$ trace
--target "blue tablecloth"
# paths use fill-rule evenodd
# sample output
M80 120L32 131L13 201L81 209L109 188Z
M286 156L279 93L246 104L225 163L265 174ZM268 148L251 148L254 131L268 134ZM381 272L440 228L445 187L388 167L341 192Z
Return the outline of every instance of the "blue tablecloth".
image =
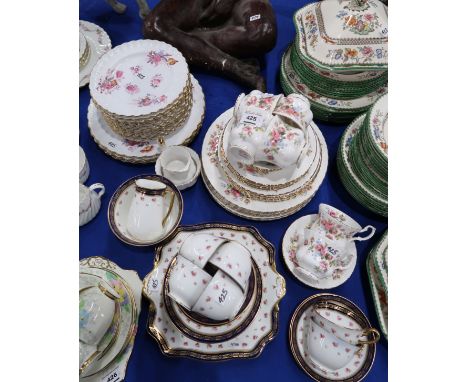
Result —
M288 330L290 319L296 307L303 299L320 291L303 285L295 279L287 269L281 257L281 242L286 229L296 219L306 214L317 213L319 203L324 202L337 207L357 220L362 226L370 224L377 228L377 233L370 241L357 243L358 263L350 279L343 285L329 291L347 297L360 307L369 318L373 326L378 326L365 266L367 255L387 226L387 220L369 212L352 199L339 180L336 167L336 149L345 126L330 125L316 121L327 142L330 160L327 176L312 201L302 210L290 217L271 222L255 222L236 217L227 212L212 199L200 178L195 186L182 192L185 206L182 219L183 225L207 222L224 222L255 226L265 238L275 246L277 270L285 277L287 292L280 305L279 333L265 348L258 358L250 360L235 360L213 363L181 358L171 358L163 355L155 341L147 334L148 301L143 299L138 331L133 352L127 370L126 382L159 381L197 382L206 381L266 381L306 381L310 379L296 363L289 349ZM140 248L128 246L117 239L109 228L106 215L109 200L116 188L127 179L139 174L154 173L154 165L129 165L113 159L100 150L91 137L87 125L87 111L90 100L89 89L80 89L80 143L88 158L91 170L87 185L100 181L106 188L101 210L95 219L80 229L80 258L92 256L106 256L123 268L135 269L142 279L153 267L154 247ZM128 8L126 14L118 15L102 0L80 0L80 18L97 24L104 28L109 35L113 46L129 41L142 38L142 22L139 18L135 1L126 1ZM239 93L250 91L228 80L193 69L191 70L202 86L206 99L206 114L202 129L191 146L200 153L205 132L218 115L233 105ZM295 35L292 17L294 11L307 4L307 0L271 0L276 13L278 29L278 38L276 46L266 57L266 66L264 73L267 79L267 90L271 93L282 93L278 77L281 56ZM378 344L375 362L366 380L382 382L388 380L388 351L386 339L382 339ZM149 0L149 4L152 8L156 2Z

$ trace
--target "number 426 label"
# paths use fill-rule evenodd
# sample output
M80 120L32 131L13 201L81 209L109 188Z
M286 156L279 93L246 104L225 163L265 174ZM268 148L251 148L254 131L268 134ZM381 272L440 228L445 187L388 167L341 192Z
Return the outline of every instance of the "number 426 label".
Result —
M116 382L121 381L120 370L118 366L117 368L116 368L101 378L101 382Z

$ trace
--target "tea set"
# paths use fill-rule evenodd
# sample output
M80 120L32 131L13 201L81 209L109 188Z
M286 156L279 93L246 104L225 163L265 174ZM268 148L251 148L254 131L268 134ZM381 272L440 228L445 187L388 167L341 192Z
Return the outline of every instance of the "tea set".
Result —
M319 214L304 216L297 220L288 228L283 239L283 258L289 269L295 277L305 284L320 289L328 289L336 287L345 282L351 275L356 264L356 248L354 242L368 240L375 234L375 228L371 226L362 227L353 219L339 210L322 202L319 206ZM369 231L368 235L364 237L354 235L363 233Z
M159 41L141 40L126 43L113 49L106 33L92 23L80 21L80 87L91 79L91 99L88 110L90 135L105 153L122 162L154 164L155 174L139 175L128 179L117 188L110 200L107 213L110 229L119 240L133 246L156 246L154 267L141 282L135 271L123 270L106 258L92 257L80 261L79 316L80 324L79 379L95 382L107 380L110 370L123 380L137 330L141 293L150 301L148 330L164 354L211 361L257 357L278 332L279 303L286 293L285 280L276 270L275 249L255 228L215 222L180 227L184 205L181 191L193 186L200 175L213 199L229 212L247 219L267 221L286 217L304 208L314 196L324 180L328 165L328 146L314 119L311 97L299 91L287 95L264 93L258 90L239 95L234 105L216 118L206 133L200 156L187 146L199 132L204 119L205 101L202 88L190 72L181 53L170 45ZM362 380L372 366L380 333L357 306L345 298L332 294L316 294L302 301L292 316L289 331L289 344L295 360L311 378L319 381ZM356 242L371 239L377 230L371 225L363 226L335 207L322 203L316 213L302 216L289 226L283 237L282 256L291 274L305 285L319 289L330 289L340 286L351 277L357 262ZM382 334L388 336L388 246L386 233L368 256L367 266L372 293ZM80 227L98 215L105 188L100 182L85 187L91 169L85 153L79 146ZM135 100L140 87L157 92L159 98ZM120 83L127 74L134 77L139 86ZM151 74L151 80L142 74L142 70Z
M129 179L117 188L110 201L108 211L108 219L111 230L119 239L128 244L136 246L143 246L156 245L171 235L179 224L182 217L183 207L182 195L175 185L169 179L156 175L142 175Z

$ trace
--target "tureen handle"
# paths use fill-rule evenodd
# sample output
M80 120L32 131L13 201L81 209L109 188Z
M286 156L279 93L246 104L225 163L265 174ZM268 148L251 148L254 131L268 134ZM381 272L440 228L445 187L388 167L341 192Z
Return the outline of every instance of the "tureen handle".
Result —
M376 228L370 225L369 225L365 227L360 231L356 233L359 234L367 231L370 229L371 231L367 236L363 237L358 237L360 236L354 237L352 237L350 241L364 241L369 239L375 234L376 230Z

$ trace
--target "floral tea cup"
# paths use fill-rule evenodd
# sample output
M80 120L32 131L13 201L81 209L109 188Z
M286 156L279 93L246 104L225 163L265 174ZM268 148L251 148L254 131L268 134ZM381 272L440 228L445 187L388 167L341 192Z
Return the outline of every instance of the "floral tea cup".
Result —
M260 116L260 118L255 120L257 125L268 124L272 116L273 111L275 108L282 95L275 95L267 93L263 93L257 90L255 90L247 95L243 93L238 97L234 106L234 117L236 125L244 119L249 122L248 115Z
M340 339L352 345L356 345L373 344L379 341L380 337L380 334L378 330L374 328L355 328L355 323L352 321L347 322L341 315L337 314L337 319L343 323L344 326L338 325L327 318L336 313L326 310L321 311L314 309L311 315L312 320L323 329ZM369 337L372 333L372 337L370 340Z
M115 302L120 296L103 282L96 286L86 286L80 290L79 303L79 339L86 344L91 345L97 345L109 328L113 319L115 311Z
M218 249L210 259L209 262L225 272L227 274L240 285L243 291L246 292L251 272L251 255L249 250L241 244L235 241L229 241L220 246Z
M193 233L186 237L179 250L179 254L201 268L204 268L207 262L220 246L228 240L206 233Z
M168 281L169 287L168 295L178 303L187 309L191 310L194 305L211 280L212 278L207 272L182 256L178 255L176 258L176 263L171 271L170 276Z
M221 270L218 270L210 281L193 307L193 311L211 319L219 321L226 320L232 320L238 313L244 301L245 297L239 285L229 276Z
M312 112L310 109L310 104L308 100L302 95L293 93L286 97L282 97L277 104L274 110L273 114L282 117L288 121L290 125L296 126L300 128L304 131L306 131L308 125L312 122L313 116Z
M167 187L164 183L155 180L147 179L137 179L135 182L135 194L129 209L127 220L127 232L135 239L144 242L156 240L164 234L164 228L172 210L175 196L174 192ZM164 211L166 208L164 200L165 196L170 193L171 199L166 211Z
M361 350L361 347L350 344L338 338L321 327L312 320L309 320L308 324L309 326L307 331L305 344L306 358L320 369L326 372L338 370L346 366L352 360L353 356Z

